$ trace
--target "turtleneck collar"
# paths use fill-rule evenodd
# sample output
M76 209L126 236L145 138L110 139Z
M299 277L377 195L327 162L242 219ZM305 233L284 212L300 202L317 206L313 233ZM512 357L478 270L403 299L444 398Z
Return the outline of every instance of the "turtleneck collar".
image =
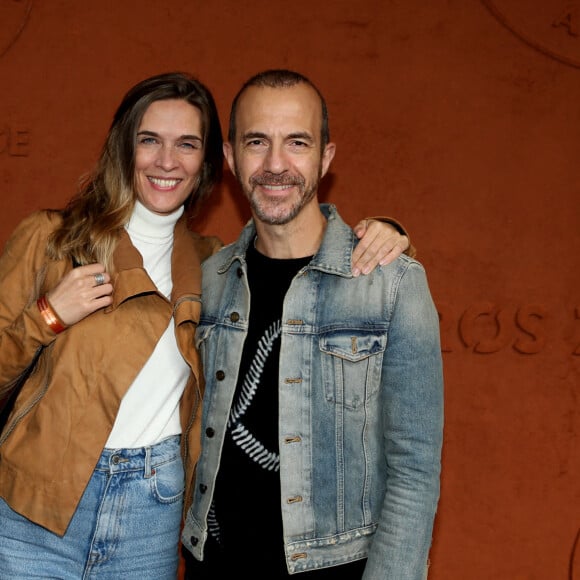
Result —
M146 208L141 202L137 200L134 207L133 212L126 226L127 231L131 236L135 235L143 237L158 239L164 239L172 237L175 225L178 220L184 212L184 205L181 206L171 214L165 215L160 215L153 212Z

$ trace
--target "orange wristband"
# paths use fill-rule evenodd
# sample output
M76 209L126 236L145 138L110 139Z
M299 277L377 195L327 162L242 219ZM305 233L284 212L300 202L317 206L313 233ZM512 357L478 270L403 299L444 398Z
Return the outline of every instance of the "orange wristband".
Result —
M42 295L37 301L37 305L42 316L47 325L52 329L55 334L59 333L66 329L66 326L60 319L56 314L50 305L45 295Z

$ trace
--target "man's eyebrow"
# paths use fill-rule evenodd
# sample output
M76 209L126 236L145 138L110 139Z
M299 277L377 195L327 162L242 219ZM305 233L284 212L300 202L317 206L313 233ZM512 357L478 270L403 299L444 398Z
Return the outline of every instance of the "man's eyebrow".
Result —
M287 136L288 139L301 139L310 141L314 140L311 134L307 132L295 132L297 133L292 133Z
M294 132L296 133L291 133L286 136L286 139L301 139L311 141L313 141L313 138L311 134L307 132ZM267 134L262 132L255 131L251 131L243 134L243 139L267 139L269 138Z
M252 131L244 133L242 137L245 139L253 139L258 138L263 139L267 139L268 137L265 133L256 131Z

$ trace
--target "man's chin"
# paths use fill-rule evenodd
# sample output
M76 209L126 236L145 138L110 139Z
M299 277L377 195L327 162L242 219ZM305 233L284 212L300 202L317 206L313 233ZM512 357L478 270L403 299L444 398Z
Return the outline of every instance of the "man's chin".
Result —
M291 221L295 216L297 212L292 210L293 208L288 209L280 206L280 204L260 204L258 205L253 205L252 208L254 216L261 222L270 225L284 225Z

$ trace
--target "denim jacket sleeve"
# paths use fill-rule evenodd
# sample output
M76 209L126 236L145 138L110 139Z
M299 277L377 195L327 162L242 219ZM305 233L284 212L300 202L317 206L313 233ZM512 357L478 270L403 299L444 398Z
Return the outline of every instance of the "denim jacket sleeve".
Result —
M438 316L429 291L424 269L418 262L411 261L401 277L389 332L389 337L383 365L383 390L384 452L386 456L388 482L378 526L372 543L363 580L422 580L426 578L428 555L431 543L433 524L439 498L442 442L443 436L443 381Z

